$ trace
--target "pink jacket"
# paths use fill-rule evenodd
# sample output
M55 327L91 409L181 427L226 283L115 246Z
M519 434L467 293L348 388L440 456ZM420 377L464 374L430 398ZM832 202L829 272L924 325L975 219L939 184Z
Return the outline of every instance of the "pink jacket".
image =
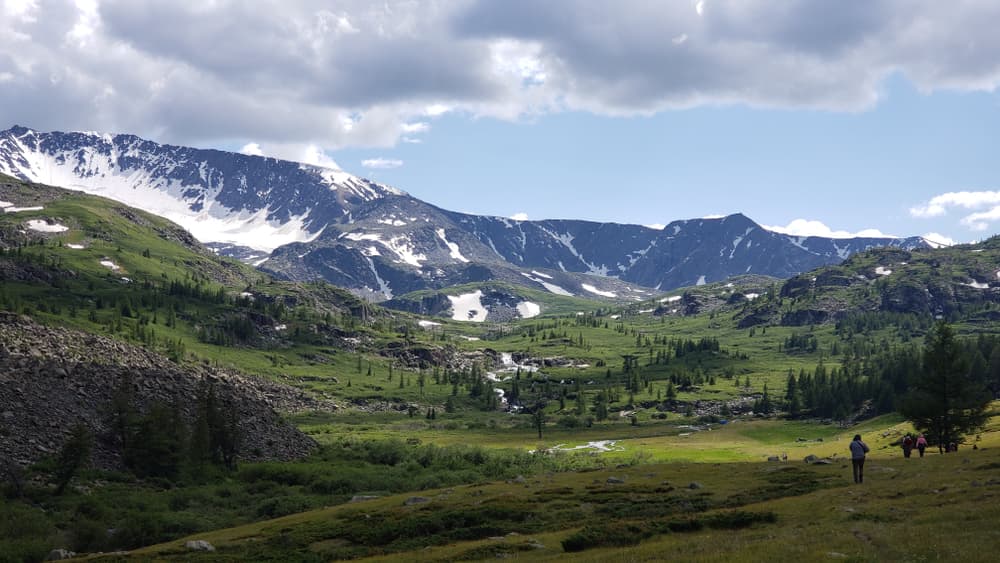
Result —
M916 445L918 448L927 446L927 441L925 437L921 436L917 438Z

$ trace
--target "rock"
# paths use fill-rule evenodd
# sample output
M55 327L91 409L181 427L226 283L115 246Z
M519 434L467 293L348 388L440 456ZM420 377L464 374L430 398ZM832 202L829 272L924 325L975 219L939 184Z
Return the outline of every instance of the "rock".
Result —
M522 484L526 483L526 479L523 475L519 475L513 479L509 481L512 483L518 484Z
M780 461L780 457L778 456L770 456L766 459L770 462L778 462Z
M815 465L830 465L834 462L828 459L817 459L810 464Z
M688 489L695 490L704 488L702 484L698 482L692 482L688 485Z
M810 454L804 458L804 462L809 464L813 463L819 459L817 456Z
M625 482L624 479L617 477L611 476L613 477L609 477L606 481L607 484L622 484Z
M404 505L409 506L426 503L430 502L430 499L426 497L414 496L410 497L404 501Z
M377 495L354 495L349 502L351 503L362 502L376 499L381 498Z
M214 552L215 550L214 546L207 541L203 540L190 540L192 541L187 541L184 545L185 548L191 551L201 551Z
M57 549L52 549L48 554L45 559L46 561L50 561L70 559L75 557L77 553L64 549L61 548Z

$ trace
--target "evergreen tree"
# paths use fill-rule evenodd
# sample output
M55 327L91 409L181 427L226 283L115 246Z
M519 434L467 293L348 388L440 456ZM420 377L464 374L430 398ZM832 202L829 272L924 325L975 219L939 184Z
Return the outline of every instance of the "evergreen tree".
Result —
M540 402L535 404L535 409L532 416L533 422L537 430L538 438L542 439L543 428L546 421L546 414L544 410L544 404Z
M77 472L89 462L93 442L93 438L89 429L83 423L77 423L72 427L69 438L60 450L56 459L54 474L57 486L55 494L61 495Z
M923 367L914 377L909 392L902 401L900 411L915 427L937 443L940 451L950 442L959 442L962 434L973 432L983 426L988 418L986 413L991 397L984 380L973 378L968 359L964 354L951 328L946 324L940 322L926 338Z

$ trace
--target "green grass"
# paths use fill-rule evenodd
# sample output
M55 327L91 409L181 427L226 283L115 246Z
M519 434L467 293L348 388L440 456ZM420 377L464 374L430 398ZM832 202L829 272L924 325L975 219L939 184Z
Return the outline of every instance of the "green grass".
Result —
M213 556L184 552L181 540L136 551L136 557L195 560L288 557L304 560L367 557L376 560L443 561L511 556L534 560L658 560L664 556L691 561L761 561L790 556L800 560L843 558L866 561L907 559L991 561L993 554L982 548L998 539L995 523L1000 515L1000 423L997 419L978 443L981 449L905 460L895 448L882 448L899 428L898 419L884 418L867 422L861 430L873 445L863 486L850 484L850 466L845 461L847 437L859 428L833 433L822 426L766 424L719 434L723 439L704 442L722 450L727 442L744 443L748 453L782 443L801 431L830 438L810 445L818 455L839 454L832 465L807 465L796 459L785 462L652 462L579 472L539 474L523 480L486 483L421 492L426 504L404 504L412 494L390 496L194 536L211 542L219 551ZM934 538L933 542L914 543L913 537ZM647 444L654 451L670 446Z

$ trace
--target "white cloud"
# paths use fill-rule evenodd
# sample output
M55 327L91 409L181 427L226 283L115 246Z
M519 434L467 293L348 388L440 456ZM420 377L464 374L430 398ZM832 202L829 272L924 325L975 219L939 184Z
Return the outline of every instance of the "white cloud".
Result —
M954 239L936 232L929 232L921 236L933 245L937 247L944 246L952 246L960 243Z
M962 218L960 222L975 231L985 231L989 226L989 224L1000 219L1000 204L986 211L973 213Z
M528 218L528 214L524 212L518 212L520 213L516 213L509 218L516 221L526 221L530 218Z
M814 236L830 238L854 238L858 237L875 238L898 238L893 235L883 233L877 229L866 229L856 232L851 232L843 230L834 230L818 220L809 220L800 218L792 221L787 226L762 226L766 229L775 232L795 236Z
M361 164L363 167L371 169L392 169L400 167L405 163L401 160L397 159L388 159L380 157L363 160Z
M724 214L710 214L702 217L702 219L718 219L726 217L726 215Z
M263 151L258 143L248 143L241 148L239 152L243 154L255 156L264 156Z
M413 133L422 133L427 131L431 128L427 122L415 122L413 123L404 123L401 128L404 133L412 134Z
M950 208L959 208L967 210L975 210L986 209L965 215L959 222L974 231L985 231L991 223L1000 219L1000 191L984 191L969 191L949 192L935 196L925 203L910 208L910 214L915 217L924 218L939 217L947 214Z
M388 147L425 130L421 121L449 114L515 119L571 110L607 115L646 115L675 108L724 105L854 111L871 108L884 93L887 76L901 76L921 91L996 91L1000 86L1000 36L995 30L1000 3L983 1L885 0L850 2L727 0L676 2L566 0L562 2L464 0L456 2L342 0L333 11L312 0L260 0L250 3L195 0L5 0L0 3L0 82L17 86L0 89L0 124L20 123L40 129L123 131L167 142L198 145L257 142L264 146L312 144L328 151L344 147ZM923 217L944 212L927 202Z
M291 159L317 166L339 170L342 168L319 147L315 145L307 145L303 152L300 159Z
M966 209L975 209L991 205L1000 205L1000 191L961 191L957 192L950 192L935 196L925 203L910 208L910 214L915 217L936 217L946 214L949 207L960 207Z

